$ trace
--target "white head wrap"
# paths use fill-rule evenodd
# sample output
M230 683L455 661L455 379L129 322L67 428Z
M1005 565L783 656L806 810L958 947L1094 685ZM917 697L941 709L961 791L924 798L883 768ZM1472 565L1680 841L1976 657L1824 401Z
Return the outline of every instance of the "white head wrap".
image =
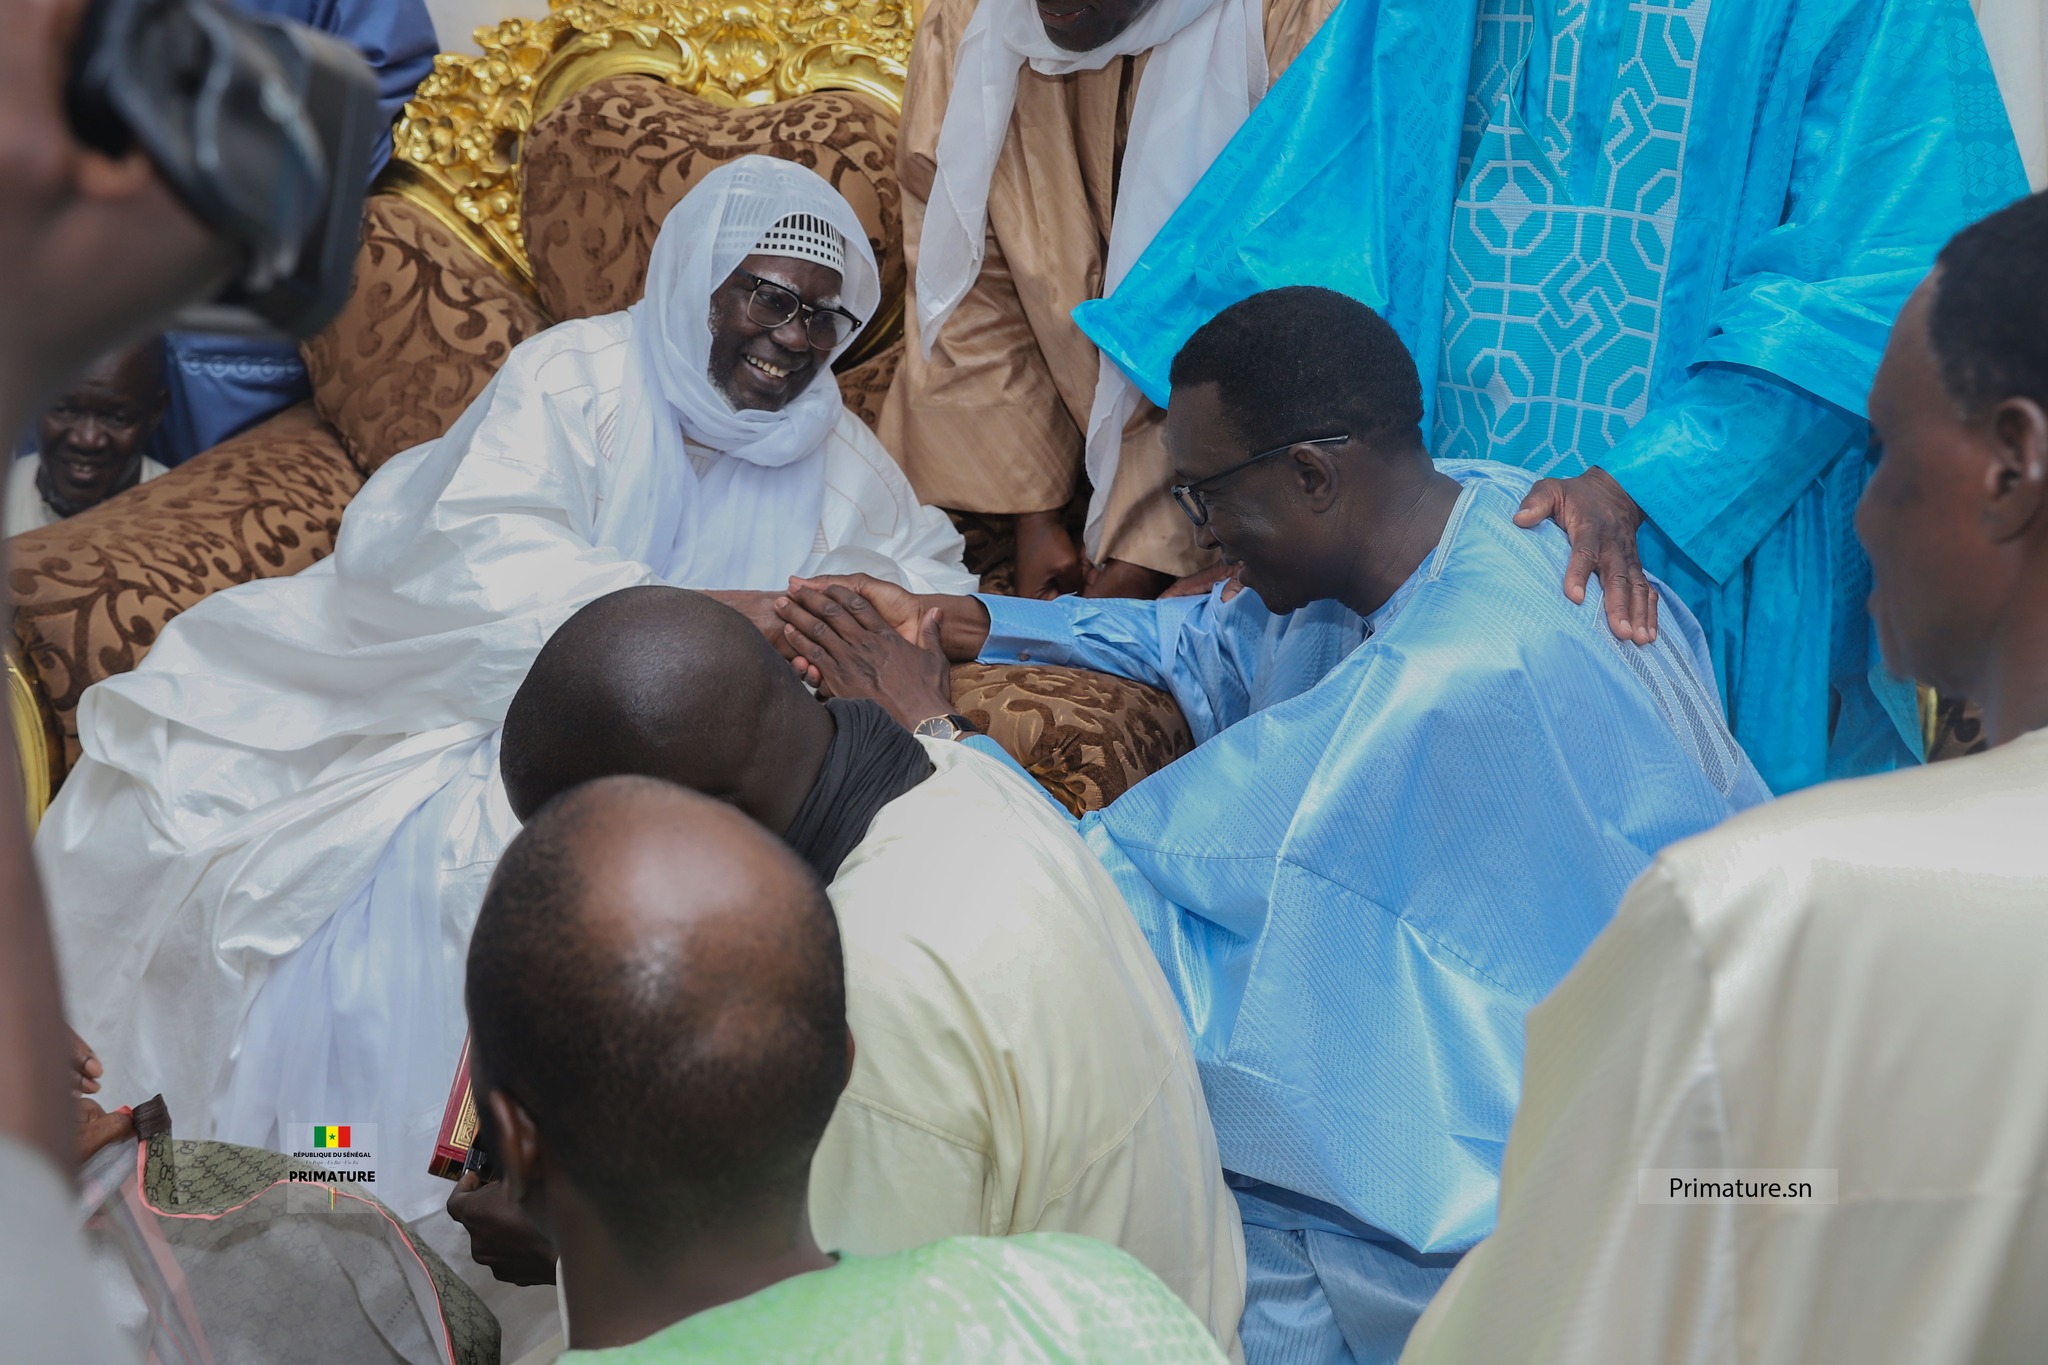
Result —
M857 317L871 320L880 300L879 274L865 231L848 203L814 172L791 163L755 154L712 171L668 214L653 247L643 297L629 309L632 337L614 447L619 465L596 528L600 542L653 567L672 583L699 588L780 588L812 552L823 505L822 444L841 416L842 400L827 358L822 358L808 386L779 411L736 409L709 376L711 296L743 259L756 251L818 259L830 246L843 258L840 303ZM723 456L699 477L684 447L684 438ZM859 333L857 328L828 359L836 359Z
M1116 199L1102 288L1108 296L1262 97L1268 81L1262 0L1155 0L1128 29L1100 48L1076 54L1052 44L1031 0L980 0L963 36L937 148L937 166L919 245L917 301L922 346L928 356L942 325L975 282L983 260L988 193L1009 126L1022 66L1053 76L1101 68L1119 57L1153 50L1138 88ZM1135 407L1137 393L1112 362L1102 359L1089 425L1087 466L1095 492L1087 530L1092 553L1118 456L1123 425Z

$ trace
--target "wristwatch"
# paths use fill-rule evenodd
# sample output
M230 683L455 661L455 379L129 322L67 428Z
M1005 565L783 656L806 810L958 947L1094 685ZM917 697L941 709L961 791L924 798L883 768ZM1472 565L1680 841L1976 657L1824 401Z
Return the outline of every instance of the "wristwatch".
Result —
M917 736L941 739L959 740L971 735L983 733L968 717L957 713L949 713L922 720L912 730Z

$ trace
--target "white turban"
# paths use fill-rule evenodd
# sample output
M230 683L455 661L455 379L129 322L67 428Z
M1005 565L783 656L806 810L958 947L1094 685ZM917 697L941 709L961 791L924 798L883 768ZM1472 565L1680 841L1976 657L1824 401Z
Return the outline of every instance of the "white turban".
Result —
M823 506L822 444L842 415L841 397L828 360L821 360L808 386L779 411L736 409L708 374L711 346L710 297L747 255L774 250L771 229L790 235L793 218L810 238L836 232L843 254L841 304L858 318L872 320L880 299L879 273L865 231L848 203L816 173L791 163L755 154L718 168L691 190L666 217L653 247L643 297L629 309L633 332L614 448L618 462L609 502L599 510L598 540L653 567L671 582L734 588L780 589L811 553ZM721 455L700 477L684 448L684 438ZM837 359L860 332L855 328L828 359ZM776 252L814 258L813 250Z

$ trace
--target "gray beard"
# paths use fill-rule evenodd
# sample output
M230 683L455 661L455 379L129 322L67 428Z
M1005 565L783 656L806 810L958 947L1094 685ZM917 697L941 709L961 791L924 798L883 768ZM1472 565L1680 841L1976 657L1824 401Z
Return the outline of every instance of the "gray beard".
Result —
M707 376L714 387L736 412L742 409L742 405L733 385L730 370L723 376L710 372L707 366Z
M735 411L740 410L741 404L733 386L731 370L722 375L717 373L711 360L707 358L707 377L714 387ZM714 350L717 331L717 320L715 307L707 313L707 327L714 339Z

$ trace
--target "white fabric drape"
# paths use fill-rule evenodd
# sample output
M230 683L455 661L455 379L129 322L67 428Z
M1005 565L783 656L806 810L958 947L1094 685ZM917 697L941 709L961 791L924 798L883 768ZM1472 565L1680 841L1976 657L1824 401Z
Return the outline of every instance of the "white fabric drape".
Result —
M1105 262L1104 295L1109 295L1266 91L1268 75L1260 0L1156 0L1128 29L1104 46L1077 54L1053 45L1029 0L982 0L969 23L958 54L954 86L937 145L937 167L920 241L916 296L923 349L928 357L942 325L975 282L984 256L988 193L1007 134L1022 66L1053 76L1101 68L1117 58L1150 51L1133 109ZM1085 463L1094 490L1085 533L1091 555L1097 550L1125 424L1136 407L1138 393L1115 365L1102 357L1088 426Z
M845 199L807 168L764 156L748 156L713 171L672 210L652 250L644 296L628 310L633 333L619 422L619 449L627 454L597 524L601 542L659 569L668 581L760 589L779 588L808 551L823 496L817 453L844 408L836 384L821 366L819 377L779 411L735 409L708 375L711 337L708 299L774 223L793 213L810 213L831 223L848 245L840 299L857 318L872 318L879 300L879 275L865 231ZM684 438L726 455L700 476L683 454ZM718 521L755 528L742 537L710 534L705 509L716 508ZM835 360L858 334L858 329L832 354Z
M345 513L333 556L300 573L217 592L171 621L139 668L88 689L78 710L82 756L41 827L35 849L49 894L72 1021L106 1060L111 1103L165 1093L182 1133L267 1142L261 1113L238 1102L233 1133L217 1126L240 1066L290 1081L261 1089L278 1122L378 1124L381 1166L419 1166L426 1154L396 1148L421 1108L439 1105L458 1045L461 954L488 871L516 827L496 775L495 740L506 706L545 639L577 608L612 590L657 581L698 588L779 586L783 575L861 566L921 591L969 591L959 536L939 511L923 507L867 427L828 393L829 422L799 403L761 422L760 449L813 429L801 458L760 466L677 432L634 434L635 376L646 372L650 330L692 356L691 328L708 334L709 291L685 297L666 274L648 307L558 325L522 344L446 436L399 455L369 480ZM690 261L699 244L670 240L705 224L697 196L738 203L745 162L707 179L664 225L656 259ZM867 248L844 204L823 213L809 172L771 169L757 181L804 187L748 209L757 218L803 209L848 225L849 276ZM377 958L440 942L438 1000L386 998L420 973ZM283 996L257 1007L277 964L310 943L347 906L371 919L333 928ZM424 1079L402 1112L368 1112L398 1066ZM397 830L434 800L405 856L385 857ZM345 1014L322 1047L284 1031ZM664 374L662 396L680 415L687 387ZM734 251L714 240L700 279ZM687 419L718 436L700 406ZM822 367L810 390L835 388ZM850 279L848 309L866 299ZM298 1059L325 1050L328 1068Z

